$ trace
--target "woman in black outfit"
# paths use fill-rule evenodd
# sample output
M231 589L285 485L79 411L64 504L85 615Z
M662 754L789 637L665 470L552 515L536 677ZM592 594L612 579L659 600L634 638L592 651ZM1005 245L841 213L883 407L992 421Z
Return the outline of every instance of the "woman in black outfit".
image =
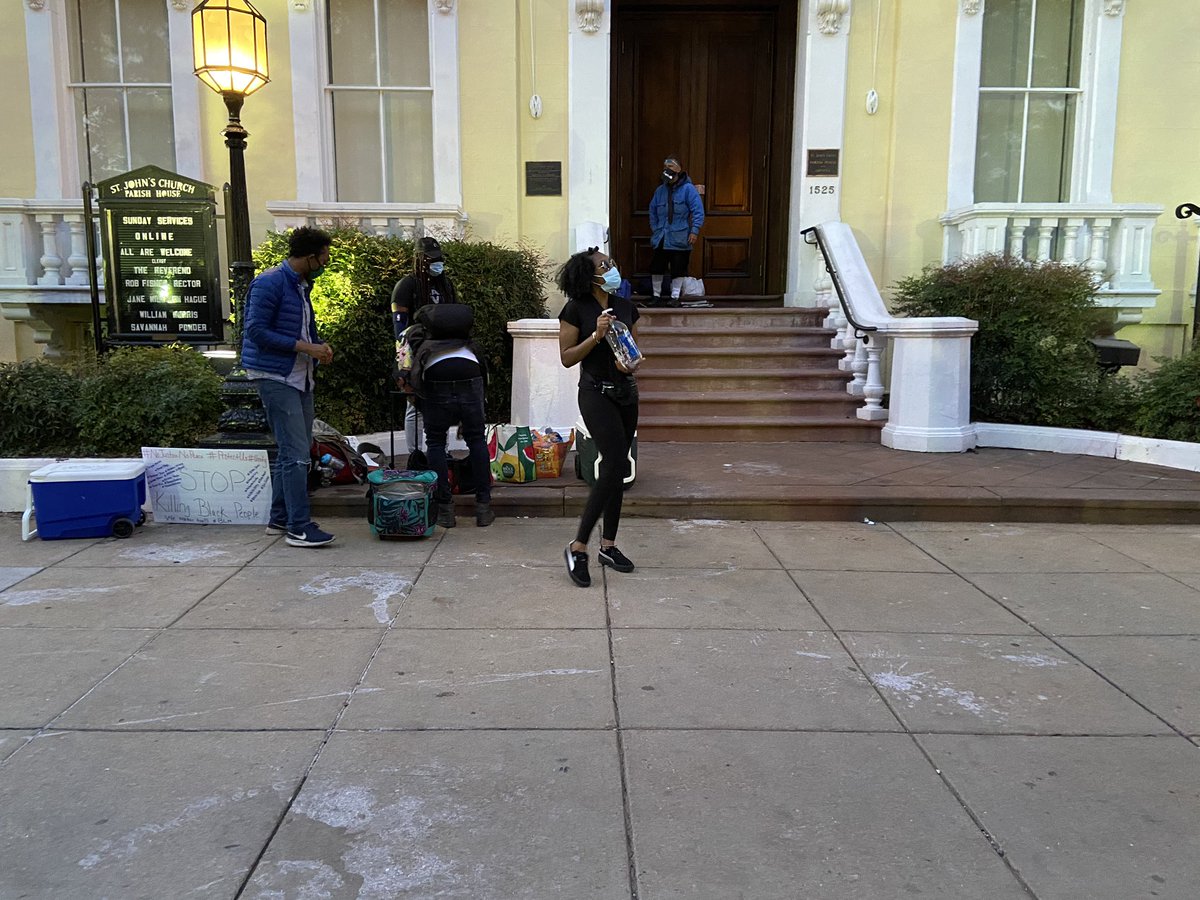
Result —
M573 542L563 551L567 571L574 584L587 588L591 583L588 567L587 545L596 522L603 518L598 562L619 572L633 572L634 564L614 545L622 509L624 469L638 421L638 396L635 378L620 366L605 338L614 319L621 319L635 334L639 313L632 302L615 294L621 283L621 275L611 258L594 247L572 255L557 274L557 286L569 299L560 313L560 359L564 367L581 366L577 405L601 456L599 474L591 490Z

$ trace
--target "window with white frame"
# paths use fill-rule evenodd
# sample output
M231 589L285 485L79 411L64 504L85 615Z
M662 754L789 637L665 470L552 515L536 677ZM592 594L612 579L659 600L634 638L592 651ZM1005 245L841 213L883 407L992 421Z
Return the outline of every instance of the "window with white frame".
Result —
M164 0L68 0L66 7L69 38L70 82L76 115L80 172L93 183L150 163L173 171L176 166L168 12Z
M427 0L326 0L326 20L328 80L327 87L337 201L346 202L431 202L434 198L433 131L433 89L431 81L429 22Z
M1075 126L1081 100L1080 78L1085 0L986 0L983 19L974 182L974 202L1066 202L1070 200Z

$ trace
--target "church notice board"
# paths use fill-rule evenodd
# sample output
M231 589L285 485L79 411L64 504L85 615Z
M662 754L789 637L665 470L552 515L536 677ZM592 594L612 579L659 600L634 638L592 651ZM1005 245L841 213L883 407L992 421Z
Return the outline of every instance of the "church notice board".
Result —
M147 491L156 522L187 524L263 525L268 523L273 494L267 452L263 450L142 447L142 456L146 465Z
M218 343L224 338L217 237L215 189L211 186L151 165L98 183L109 340L125 342L179 341L202 344Z

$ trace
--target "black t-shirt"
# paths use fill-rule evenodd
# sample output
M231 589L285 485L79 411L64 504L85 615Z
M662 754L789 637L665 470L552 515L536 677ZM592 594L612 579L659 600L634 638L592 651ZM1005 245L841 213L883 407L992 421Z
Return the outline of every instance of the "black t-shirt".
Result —
M560 312L559 319L579 328L580 341L594 333L599 315L605 308L611 308L617 318L631 328L641 315L632 301L615 295L608 295L608 307L604 307L593 297L583 300L570 299ZM580 364L583 371L600 380L613 380L622 374L616 365L615 357L606 339L601 341L583 359Z
M457 302L456 290L449 276L443 273L439 276L430 275L428 279L428 296L422 296L419 279L413 274L405 276L394 287L391 299L393 308L408 309L410 323L418 308L428 303Z

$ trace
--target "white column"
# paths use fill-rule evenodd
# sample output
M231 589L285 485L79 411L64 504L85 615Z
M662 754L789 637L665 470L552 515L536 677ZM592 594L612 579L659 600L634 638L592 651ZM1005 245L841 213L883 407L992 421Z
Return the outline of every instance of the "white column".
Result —
M172 109L175 145L175 169L178 173L203 181L203 161L200 130L201 123L200 100L201 83L193 71L193 47L191 25L191 3L180 6L173 2L167 2L168 36L170 51Z
M811 0L800 8L808 13L799 17L798 23L792 170L789 221L789 247L801 248L801 230L822 222L840 219L840 194L843 141L846 112L846 86L851 12L849 0ZM812 306L817 302L813 290L815 257L811 254L789 253L785 304L793 306ZM807 178L808 149L839 150L839 176L835 178ZM810 193L813 187L833 187L833 193Z
M961 452L975 447L975 431L970 419L970 338L979 326L974 321L960 327L951 327L934 319L914 319L889 325L888 336L893 342L890 405L887 424L882 431L881 444L894 449L924 452Z
M319 31L318 11L315 3L300 4L288 2L288 33L290 49L296 178L295 199L300 202L315 203L335 199L331 174L326 166L322 147L327 124L323 87L326 68Z
M608 2L579 4L578 0L566 0L568 7L568 206L569 248L575 250L577 229L586 223L598 223L607 231L609 225L610 157L610 53L611 13ZM603 7L597 16L596 5Z
M41 6L25 5L27 65L29 79L37 198L49 199L75 198L80 196L82 179L78 173L78 163L74 137L72 95L67 85L69 74L65 56L66 41L65 0L48 0Z
M1124 11L1123 4L1115 4L1107 0L1089 0L1085 10L1083 46L1088 49L1083 53L1080 80L1084 101L1078 105L1075 133L1075 163L1072 170L1071 198L1076 202L1091 203L1112 203L1112 179L1116 134L1117 108L1122 45Z
M433 152L434 202L462 206L463 194L461 171L459 56L457 28L458 19L454 4L443 2L431 3L430 39L433 129Z
M578 367L564 368L560 362L558 341L559 325L557 319L523 319L508 322L508 330L514 339L511 404L511 423L541 428L548 425L558 430L574 427L579 418L577 398Z
M959 5L951 105L951 125L948 180L947 209L954 210L972 205L974 201L974 175L977 135L978 103L983 23L982 4L964 2Z

